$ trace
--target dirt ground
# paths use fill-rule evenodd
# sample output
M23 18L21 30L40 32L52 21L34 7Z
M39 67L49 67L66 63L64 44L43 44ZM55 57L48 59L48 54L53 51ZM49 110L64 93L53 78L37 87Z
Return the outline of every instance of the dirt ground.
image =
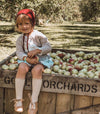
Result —
M47 36L49 41L50 41L52 48L60 48L64 49L79 50L99 51L100 51L100 24L96 23L89 24L83 23L71 23L65 22L61 24L45 24L37 27L37 25L35 28L43 33ZM16 41L17 39L20 34L19 33L14 31L14 24L12 23L4 22L0 22L0 61L1 61L7 57L11 54L16 51L16 45L15 47Z

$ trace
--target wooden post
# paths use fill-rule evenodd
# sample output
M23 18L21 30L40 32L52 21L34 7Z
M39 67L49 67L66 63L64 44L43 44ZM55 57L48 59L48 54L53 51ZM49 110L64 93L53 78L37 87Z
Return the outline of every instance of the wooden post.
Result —
M77 95L76 94L75 99L74 109L79 109L85 107L92 106L92 97L88 96L81 96Z
M38 114L55 114L55 109L56 111L55 107L56 109L56 94L52 93L42 92L41 93L39 97L39 107Z
M3 114L4 108L3 103L4 105L4 97L3 99L4 95L4 89L2 88L0 88L0 114Z
M73 110L74 100L74 95L68 94L57 94L56 107L56 113L60 113L67 112L71 110Z
M100 105L100 97L93 97L93 105Z

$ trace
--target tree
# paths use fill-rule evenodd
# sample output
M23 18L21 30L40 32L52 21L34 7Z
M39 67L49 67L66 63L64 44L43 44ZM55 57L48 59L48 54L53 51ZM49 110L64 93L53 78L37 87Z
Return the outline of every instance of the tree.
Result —
M97 21L97 19L100 15L100 0L1 0L0 3L1 4L0 11L0 18L4 19L8 21L12 21L15 20L16 16L16 13L20 10L24 8L28 8L32 9L35 13L36 17L36 21L37 25L39 23L39 19L42 18L45 22L49 22L49 21L53 22L58 21L56 22L68 21L92 21Z
M83 21L97 21L97 18L100 14L100 1L98 0L88 0L86 1L82 0L80 6L80 11L81 9Z

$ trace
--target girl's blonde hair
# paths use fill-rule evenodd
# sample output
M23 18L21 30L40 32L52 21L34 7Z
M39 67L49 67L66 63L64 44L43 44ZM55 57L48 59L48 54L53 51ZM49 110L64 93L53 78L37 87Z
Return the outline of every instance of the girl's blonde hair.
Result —
M16 26L18 29L18 24L24 22L25 20L29 20L32 26L34 26L34 24L30 18L28 18L30 17L24 14L21 14L17 17L16 22Z

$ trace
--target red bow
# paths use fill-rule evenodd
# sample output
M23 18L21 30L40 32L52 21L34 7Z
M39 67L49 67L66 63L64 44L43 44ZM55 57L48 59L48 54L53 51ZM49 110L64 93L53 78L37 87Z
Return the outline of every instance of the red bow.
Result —
M20 10L17 14L17 18L20 14L24 14L28 16L29 16L29 17L34 23L35 25L35 15L33 11L29 9L24 9Z

